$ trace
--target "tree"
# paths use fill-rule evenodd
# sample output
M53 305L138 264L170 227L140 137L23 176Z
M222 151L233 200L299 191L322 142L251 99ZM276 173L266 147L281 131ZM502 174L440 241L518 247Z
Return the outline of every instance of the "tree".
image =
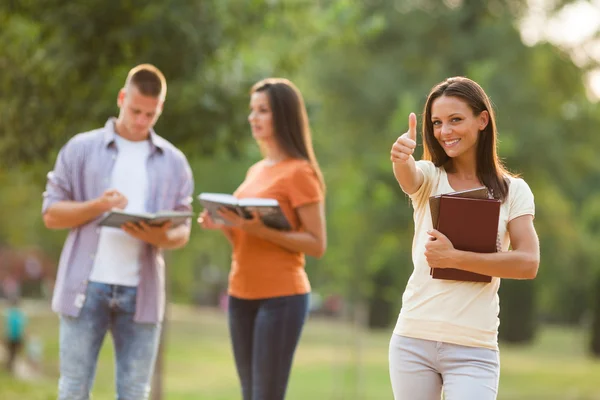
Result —
M594 282L594 290L592 310L592 323L591 330L590 351L593 356L600 359L600 289L600 273L597 273Z
M45 245L51 249L60 248L58 236L46 234L39 220L40 203L31 208L31 198L38 198L44 183L44 173L49 170L61 146L74 134L101 126L107 117L116 113L116 96L129 69L137 64L149 62L159 67L167 77L169 92L164 112L156 127L157 131L188 153L192 166L198 166L209 156L231 166L238 180L244 176L236 162L242 159L246 168L250 162L247 156L253 152L247 148L250 135L241 136L247 125L245 113L251 84L277 68L281 73L294 68L295 52L265 56L255 49L256 40L265 27L273 31L285 31L287 17L292 14L301 15L308 6L302 3L287 5L259 0L244 3L219 0L185 3L169 0L154 4L139 0L126 1L92 1L66 4L59 0L4 2L0 5L0 44L3 48L0 58L3 73L0 77L0 90L11 95L0 98L0 181L6 180L11 188L20 179L30 180L24 188L34 196L26 197L27 221L36 221L35 226L21 232L10 225L0 228L0 237L15 245L22 245L32 238L28 231L43 232ZM0 203L15 205L24 198L15 192L3 190ZM13 207L0 211L3 221L18 221L21 216ZM163 397L161 379L155 379L154 399ZM190 259L190 252L184 253L178 259ZM209 245L196 242L200 248L209 249ZM181 277L172 277L170 283L181 281ZM212 252L224 248L221 242ZM5 172L9 167L17 167L15 171Z
M510 1L481 2L473 0L457 2L415 1L401 3L378 1L344 7L341 2L326 15L337 22L338 35L325 39L322 51L314 55L309 77L303 79L313 90L308 97L318 98L316 146L334 168L324 168L330 191L337 194L331 199L329 219L331 247L327 258L340 268L330 272L331 280L348 279L353 294L357 289L373 302L372 312L382 311L387 317L370 317L371 323L381 326L394 321L387 307L381 307L382 293L395 292L393 303L398 303L405 280L410 271L410 207L393 178L387 157L390 143L406 129L408 112L421 110L426 94L432 85L451 75L466 75L479 82L491 96L496 108L500 132L500 154L511 171L523 175L536 195L536 225L542 244L542 263L536 284L508 285L502 293L507 312L513 308L508 303L513 296L520 298L519 313L531 322L520 336L530 337L539 314L550 314L565 322L572 321L573 308L567 306L565 296L586 292L585 278L592 269L577 254L589 254L590 248L581 244L584 235L576 207L584 202L591 187L589 180L597 180L600 172L590 151L597 139L591 136L588 127L598 122L598 106L589 102L583 82L583 72L562 51L545 42L531 47L524 45L515 22L525 14L525 5ZM579 296L575 321L585 312L585 296ZM505 331L519 329L508 316L502 320Z

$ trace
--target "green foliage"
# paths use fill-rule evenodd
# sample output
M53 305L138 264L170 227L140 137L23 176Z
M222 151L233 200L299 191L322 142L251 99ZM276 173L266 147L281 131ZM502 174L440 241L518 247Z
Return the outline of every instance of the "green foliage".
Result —
M339 243L329 254L351 248L357 275L364 295L374 300L373 310L381 309L381 295L389 287L396 288L395 298L387 301L399 303L403 280L411 269L409 254L412 221L406 198L398 189L386 159L390 145L397 136L406 130L408 112L421 110L429 87L450 75L466 75L479 82L489 94L495 104L500 132L500 153L510 170L521 174L530 185L536 197L536 226L541 239L542 262L537 280L538 296L526 292L534 286L523 284L513 295L528 303L521 305L530 319L539 313L566 322L578 322L586 308L586 278L594 268L592 247L577 211L579 206L587 203L591 180L596 180L599 172L591 144L598 139L587 128L598 122L599 108L586 99L581 70L549 43L528 47L522 43L514 21L524 10L511 2L498 1L488 3L476 1L448 2L446 7L426 1L397 3L380 1L367 3L353 22L358 28L377 20L377 30L356 42L355 37L327 42L322 53L313 58L311 73L313 96L321 99L316 132L325 131L328 137L317 142L322 153L349 177L343 181L330 176L330 187L335 184L334 215L329 218L353 219L363 234L358 235L336 219L329 230L332 242ZM388 185L393 201L383 201L373 195L373 183ZM391 233L397 244L391 252L381 251L376 243ZM349 210L339 207L349 201L342 198L349 180L355 181ZM531 337L534 325L521 325L524 329L521 335ZM513 297L510 284L503 292L505 297ZM348 163L360 171L358 175L349 173ZM538 299L540 310L533 310L534 297ZM342 132L336 140L330 132ZM402 231L390 229L391 223ZM354 210L351 216L343 211Z
M233 191L243 179L246 169L261 157L249 134L246 119L249 86L265 76L286 76L295 81L304 94L313 128L315 147L328 186L327 199L328 251L322 260L308 259L307 270L316 291L342 294L352 302L370 301L370 325L389 326L399 310L403 288L412 270L411 251L413 228L411 205L394 180L388 156L391 143L406 129L409 111L420 113L429 88L450 75L467 75L480 83L492 98L498 117L500 154L509 169L522 175L534 191L536 202L536 228L540 237L542 261L536 284L503 285L501 302L511 311L511 299L522 299L525 314L567 323L579 323L589 305L592 278L600 271L596 244L600 238L600 168L595 154L600 138L593 130L600 122L600 104L587 100L582 71L563 51L548 43L524 46L516 24L526 11L526 2L503 0L483 2L478 0L444 1L424 0L355 2L347 0L310 1L208 0L197 2L90 1L65 4L56 0L27 0L0 2L0 91L5 95L0 97L0 241L19 248L38 243L57 260L64 234L46 231L39 216L46 171L50 170L59 149L73 134L102 125L106 118L117 113L115 98L129 68L141 62L152 62L164 71L170 86L164 112L155 129L186 152L194 172L197 191ZM229 263L229 244L217 232L204 232L195 226L189 246L169 255L170 295L185 302L215 285L203 281L204 272L216 265L224 281ZM508 329L512 317L503 315L503 326ZM533 326L522 332L528 338ZM569 2L557 2L557 10Z
M116 96L123 83L128 70L136 64L147 62L157 65L167 77L169 92L164 114L157 124L157 130L190 153L207 156L223 147L234 154L243 143L238 134L246 128L245 114L249 86L277 63L285 63L285 57L272 57L265 66L261 61L261 54L253 51L252 36L259 36L264 23L276 31L287 24L278 15L287 12L284 6L263 1L244 2L214 0L182 4L174 0L152 4L139 0L125 2L92 0L86 3L69 3L48 0L42 8L39 1L0 4L0 21L4 22L0 40L3 50L0 60L6 72L0 78L0 91L11 94L0 99L0 130L6 133L0 142L0 165L7 166L15 162L30 163L41 159L53 159L59 145L78 132L96 127L116 112ZM22 142L24 132L28 140L27 147Z

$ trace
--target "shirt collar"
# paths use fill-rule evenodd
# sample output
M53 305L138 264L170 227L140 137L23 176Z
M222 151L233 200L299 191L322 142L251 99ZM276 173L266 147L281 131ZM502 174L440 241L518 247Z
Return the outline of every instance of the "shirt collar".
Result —
M107 121L104 127L104 145L107 146L113 145L116 139L117 133L115 129L116 119L115 117L110 117ZM149 139L151 147L151 153L158 151L163 152L163 139L157 135L153 128L151 128L150 131Z

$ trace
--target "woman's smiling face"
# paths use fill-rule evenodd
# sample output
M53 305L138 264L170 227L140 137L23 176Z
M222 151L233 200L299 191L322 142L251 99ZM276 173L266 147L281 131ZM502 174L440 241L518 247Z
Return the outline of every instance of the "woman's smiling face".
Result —
M480 133L487 125L489 121L489 115L487 111L483 111L478 115L474 115L473 111L467 103L458 97L443 95L433 101L431 108L431 118L434 136L449 157L455 158L470 152L475 152Z

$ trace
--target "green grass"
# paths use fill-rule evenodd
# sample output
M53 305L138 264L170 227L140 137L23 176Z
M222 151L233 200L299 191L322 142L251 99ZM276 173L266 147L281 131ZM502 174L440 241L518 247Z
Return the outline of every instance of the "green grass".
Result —
M287 397L291 400L318 399L346 400L359 399L392 399L387 366L387 347L391 331L359 334L349 325L319 319L311 318L306 327L296 357ZM535 344L527 347L501 346L501 370L500 400L585 400L600 399L600 362L588 358L585 352L587 341L585 335L576 330L552 327L542 330ZM238 384L230 349L225 316L215 310L198 310L182 307L171 307L169 326L166 339L165 368L165 398L169 400L188 400L195 399L226 400L239 399ZM31 332L42 337L45 343L44 376L34 381L18 381L0 372L0 400L48 400L56 398L56 383L58 376L57 316L45 310L31 317ZM114 372L111 340L107 337L100 359L94 391L94 400L114 399Z

